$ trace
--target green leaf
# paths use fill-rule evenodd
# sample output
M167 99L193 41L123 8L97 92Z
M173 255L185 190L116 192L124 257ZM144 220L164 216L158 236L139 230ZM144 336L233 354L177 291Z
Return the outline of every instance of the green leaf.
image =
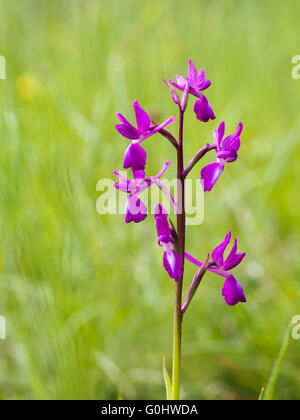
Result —
M172 396L172 387L170 379L167 371L166 362L166 357L164 357L163 360L163 371L164 379L166 390L167 400L171 400Z
M259 401L263 400L265 388L262 388L259 398Z
M265 400L272 400L273 398L274 393L276 384L279 376L283 361L286 355L289 341L290 337L292 324L290 323L287 330L282 343L281 347L271 374L262 399Z

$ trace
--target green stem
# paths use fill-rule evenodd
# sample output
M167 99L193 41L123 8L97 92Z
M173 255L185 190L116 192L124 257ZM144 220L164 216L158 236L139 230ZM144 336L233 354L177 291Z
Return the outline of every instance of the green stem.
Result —
M183 314L181 313L182 295L183 276L175 285L174 309L173 328L173 360L172 383L172 400L178 400L180 397L180 379L181 357L181 344L182 324ZM178 182L177 201L178 205L177 218L177 224L178 244L179 252L184 264L185 238L185 214L184 191L183 162L183 111L180 109L179 130L179 146L177 152L177 178Z

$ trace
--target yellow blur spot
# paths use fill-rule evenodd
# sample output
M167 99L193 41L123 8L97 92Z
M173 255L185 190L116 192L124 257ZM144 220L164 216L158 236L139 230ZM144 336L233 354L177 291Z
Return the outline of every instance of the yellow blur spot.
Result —
M29 75L22 75L17 79L16 84L17 93L19 97L23 100L29 101L35 98L38 94L40 90L41 86L39 81L36 77Z

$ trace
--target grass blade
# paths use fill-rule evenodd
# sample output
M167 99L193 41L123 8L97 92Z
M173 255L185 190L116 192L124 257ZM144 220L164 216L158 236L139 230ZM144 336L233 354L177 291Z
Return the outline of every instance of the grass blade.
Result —
M172 387L170 379L167 371L166 362L166 357L164 357L163 360L163 371L165 386L166 388L167 400L171 400L172 394Z
M265 388L262 388L259 398L259 401L263 400Z
M290 323L282 343L281 347L271 374L262 399L265 400L272 400L273 398L275 387L279 376L283 361L286 355L290 336L291 332L291 326L292 324Z

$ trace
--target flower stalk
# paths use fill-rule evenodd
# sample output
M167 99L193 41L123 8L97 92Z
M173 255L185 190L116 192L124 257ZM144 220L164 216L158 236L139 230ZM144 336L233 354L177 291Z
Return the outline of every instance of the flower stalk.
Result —
M124 154L123 168L132 170L133 179L129 179L114 171L119 180L114 186L128 195L125 218L126 223L139 223L146 219L148 212L146 206L139 197L142 192L154 186L160 189L168 200L176 215L177 223L175 228L167 212L159 202L155 206L154 216L158 239L158 245L163 248L163 265L170 278L175 281L173 317L173 350L172 379L168 375L165 357L163 361L163 373L166 387L167 399L176 400L180 399L181 353L181 347L183 318L206 272L209 271L225 279L222 291L222 295L229 306L233 306L240 302L247 302L242 287L231 272L245 257L245 253L237 253L237 239L228 255L225 259L224 253L231 239L231 231L227 233L224 240L209 254L204 264L186 251L186 242L185 179L190 172L209 151L215 151L217 160L203 167L201 171L201 178L203 182L204 191L210 191L219 179L227 164L236 160L240 145L240 136L244 127L241 122L234 133L224 138L225 132L225 125L223 121L214 132L214 143L208 143L199 150L184 169L183 129L185 112L190 101L189 95L196 97L194 108L195 115L198 120L205 123L216 118L208 100L203 93L212 83L205 78L205 72L202 68L198 74L194 64L189 60L188 77L176 76L176 82L164 80L170 91L172 100L179 108L179 131L177 140L165 127L176 121L172 116L160 125L154 123L136 99L133 105L136 118L136 125L132 125L122 114L117 113L120 124L116 125L117 131L124 137L131 141ZM142 142L158 132L175 147L177 158L177 197L173 197L170 191L160 179L171 163L167 161L156 176L146 176L145 171L147 156L146 152L141 146ZM184 302L182 302L184 269L185 260L195 265L197 269ZM183 93L181 101L174 87Z
M181 311L183 279L183 272L182 276L175 285L174 307L173 330L173 359L172 382L172 400L178 400L180 396L180 378L181 356L181 347L182 327L183 315ZM183 133L184 111L180 107L179 114L179 146L177 152L177 201L178 205L177 220L177 230L179 254L184 264L185 242L185 195L183 171L184 164L183 155Z

